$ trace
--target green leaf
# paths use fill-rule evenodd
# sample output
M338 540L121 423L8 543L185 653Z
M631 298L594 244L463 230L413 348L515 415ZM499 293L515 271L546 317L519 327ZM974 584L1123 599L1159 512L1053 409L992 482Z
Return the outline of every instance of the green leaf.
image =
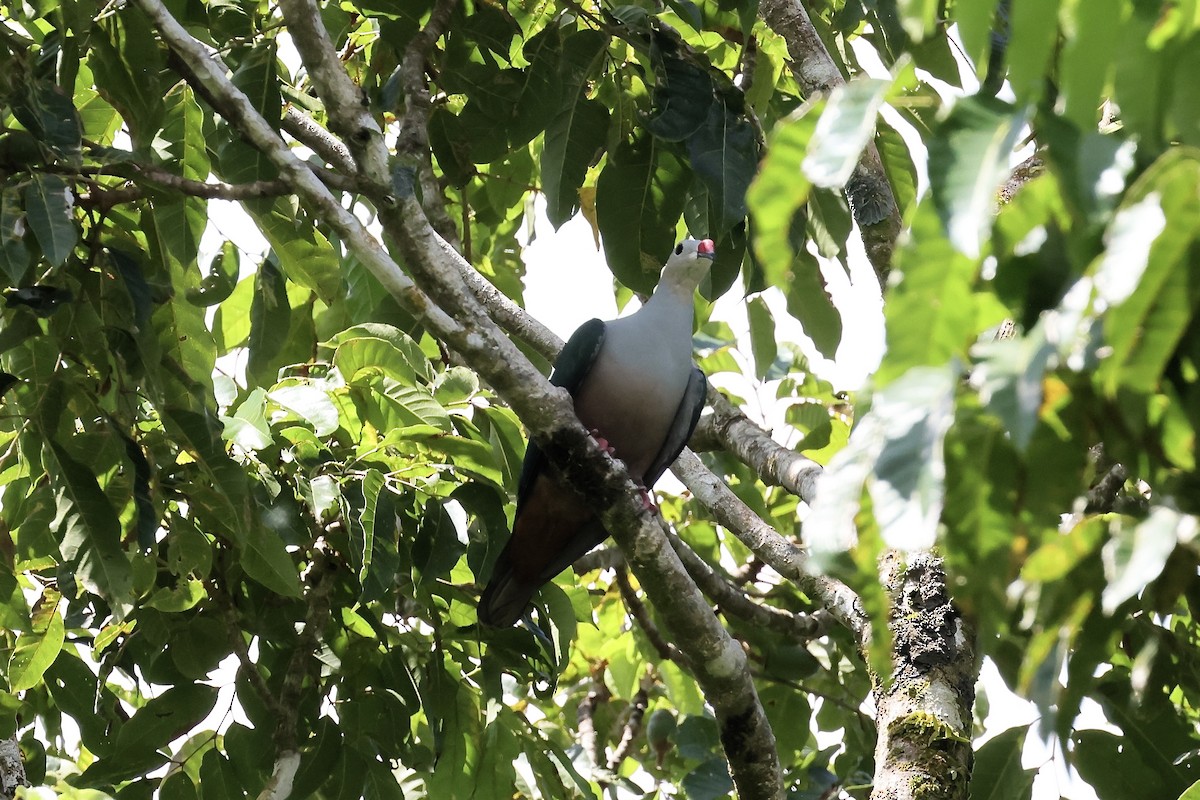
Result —
M587 100L587 80L607 47L608 37L599 31L583 30L567 38L563 45L563 58L559 66L563 82L563 107L546 128L545 144L541 152L541 188L546 194L546 215L556 230L580 209L579 191L588 168L604 144L608 125L608 112L603 103Z
M82 133L80 119L70 97L58 87L40 80L30 80L14 94L11 112L41 144L50 148L70 163L77 163L80 158Z
M39 173L34 175L24 192L24 202L27 222L47 261L53 266L60 266L64 263L76 244L78 235L72 211L73 197L65 180L57 175Z
M875 140L890 185L897 205L902 215L915 204L917 196L917 174L915 165L907 144L898 131L887 123L882 116L877 119L878 128Z
M830 188L841 188L846 184L855 168L864 149L874 134L877 118L892 85L890 81L863 79L849 82L835 88L831 93L817 121L802 164L803 173L815 185Z
M1068 2L1064 10L1064 30L1067 34L1061 57L1060 82L1066 102L1065 116L1079 129L1084 131L1094 129L1099 118L1102 95L1110 81L1120 32L1130 6L1121 0L1094 0L1083 7Z
M721 757L708 759L685 775L681 782L681 786L688 800L714 800L727 797L733 789L733 782L729 775L725 759Z
M30 253L24 241L24 234L26 227L24 210L22 206L22 192L17 186L6 185L0 193L0 267L12 286L21 286L30 264Z
M631 144L625 143L613 154L599 177L596 196L597 215L608 265L620 282L633 291L651 293L662 267L674 246L676 225L682 213L691 176L685 164L656 139L644 136Z
M106 100L119 110L129 128L135 148L147 148L159 129L163 112L165 88L160 77L165 74L165 47L160 45L146 16L135 9L126 8L101 18L92 30L89 64L95 76L96 85L104 88Z
M266 392L261 388L255 388L238 407L233 416L224 416L220 418L224 426L222 435L225 440L236 444L245 451L255 451L267 448L274 442L266 416Z
M760 297L754 297L747 304L752 353L754 358L756 374L760 381L764 379L768 371L774 363L778 353L774 320L764 300Z
M121 527L117 516L90 470L70 457L65 449L50 441L47 445L46 458L55 492L57 514L51 528L59 532L61 552L65 560L72 565L77 579L91 592L106 599L120 618L128 613L132 599L132 570L121 543Z
M608 125L608 111L602 104L580 95L576 103L558 114L546 130L541 162L542 189L546 196L548 218L556 230L577 213L580 207L579 190L583 183L589 166L604 143Z
M1056 350L1047 340L1045 325L1040 323L1027 335L999 341L982 342L973 347L972 354L979 360L971 375L971 383L978 388L981 400L987 410L1001 420L1019 450L1023 451L1028 447L1038 421L1043 400L1043 380Z
M752 245L762 267L768 284L782 288L788 285L789 272L793 269L795 255L803 246L803 241L794 242L797 219L803 225L802 209L812 186L803 175L801 167L816 124L817 114L810 112L805 116L780 124L773 132L759 173L748 191L747 200L753 218Z
M955 249L945 237L928 203L922 203L918 208L909 236L897 250L895 268L904 278L889 288L885 305L887 351L876 377L877 384L884 385L912 367L920 365L941 365L956 357L965 359L966 348L975 337L976 313L971 291L976 269L974 263Z
M1015 2L1010 11L1010 38L1006 62L1008 67L1008 81L1020 105L1032 105L1041 99L1047 85L1046 74L1048 65L1058 39L1058 14L1061 0L1044 0L1040 2Z
M359 551L359 583L364 585L372 564L377 521L376 514L381 494L387 491L385 476L377 470L371 469L364 475L361 486L364 498L364 504L360 516L360 523L363 537ZM381 518L379 524L384 525L389 522Z
M1004 104L982 98L965 98L955 105L949 116L929 142L929 175L934 202L951 241L959 251L972 258L978 258L993 219L997 190L1009 172L1008 159L1018 141L1025 122L1025 113L1013 111Z
M204 753L199 771L201 792L204 800L235 800L247 796L228 758L223 757L217 749L211 749Z
M940 6L937 0L898 0L897 4L901 17L901 23L905 32L915 41L919 42L934 28Z
M827 358L834 358L842 338L843 326L841 315L828 291L827 283L816 258L805 250L797 254L784 282L788 312L800 322L806 335L811 339L821 354Z
M870 411L857 422L846 448L833 457L821 478L816 502L806 525L822 534L808 543L815 551L832 552L848 549L856 539L855 520L864 486L868 490L879 531L887 547L910 551L929 549L934 545L945 493L943 447L945 436L954 418L954 392L960 375L956 367L915 367L875 395Z
M1148 517L1131 530L1129 525L1116 522L1110 527L1110 538L1102 550L1106 583L1102 596L1102 607L1106 614L1113 614L1124 601L1139 594L1146 586L1161 575L1170 556L1178 544L1192 542L1200 532L1197 517L1184 514L1165 506L1155 506Z
M714 104L714 89L712 79L705 69L673 53L665 52L660 48L654 48L656 83L654 89L655 111L645 120L644 127L658 139L674 142L686 140L712 119L711 108Z
M220 249L211 259L207 272L197 285L186 290L187 301L195 305L205 307L221 303L232 294L237 284L240 267L240 252L232 240L225 240Z
M1154 391L1167 363L1189 323L1200 296L1200 288L1192 278L1189 265L1200 231L1200 203L1193 188L1200 179L1200 156L1190 149L1180 148L1168 152L1146 171L1129 191L1108 232L1109 249L1097 264L1096 287L1102 298L1115 305L1104 318L1105 338L1112 350L1101 366L1099 376L1105 391L1111 396L1122 386L1141 392Z
M422 519L412 546L412 556L418 584L425 585L446 575L466 550L466 544L460 541L456 525L441 503L430 501L425 507Z
M1177 800L1200 800L1200 780L1190 786Z
M316 436L322 438L330 435L337 431L340 421L337 408L321 381L310 381L298 378L288 378L276 385L268 394L270 401L288 411L311 425Z
M696 175L706 187L710 212L708 236L722 237L746 218L746 193L757 171L758 159L757 137L754 130L744 117L722 97L708 104L708 114L702 124L687 137L687 150L690 163Z
M1022 753L1028 727L1015 727L994 737L977 750L971 778L970 800L1028 800L1032 795L1032 785L1038 770L1022 768Z
M260 266L255 276L255 288L250 317L251 323L248 346L250 350L248 369L254 375L265 375L271 372L269 368L285 343L286 337L279 334L289 331L291 318L291 309L284 275L269 257Z
M18 638L9 661L7 673L10 692L26 691L39 685L45 672L57 658L65 641L65 627L61 616L52 610L47 630L43 633L25 633Z
M272 203L261 201L244 204L270 245L279 265L289 280L315 292L324 303L331 304L342 292L339 254L325 235L315 227L311 219L297 209L290 198L279 198Z

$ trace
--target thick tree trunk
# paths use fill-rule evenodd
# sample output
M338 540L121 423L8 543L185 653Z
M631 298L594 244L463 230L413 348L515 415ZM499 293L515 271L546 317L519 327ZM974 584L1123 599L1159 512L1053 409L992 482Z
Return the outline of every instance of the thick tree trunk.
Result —
M967 800L973 757L971 737L975 682L978 671L973 636L950 601L942 561L928 553L911 556L906 564L901 554L892 553L884 557L880 573L891 598L892 675L876 689L878 740L872 800Z

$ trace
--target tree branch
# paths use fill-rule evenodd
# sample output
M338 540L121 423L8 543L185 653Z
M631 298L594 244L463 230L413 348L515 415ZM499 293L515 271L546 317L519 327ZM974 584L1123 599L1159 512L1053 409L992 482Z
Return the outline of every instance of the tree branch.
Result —
M825 634L825 625L817 614L793 613L756 603L719 574L676 534L670 533L669 538L686 569L704 593L718 605L722 613L743 619L758 628L772 630L793 639L805 641Z
M442 188L434 173L428 135L428 123L433 108L425 79L425 63L431 50L447 28L458 0L438 0L426 25L410 41L403 57L400 72L405 98L405 111L402 117L396 150L416 164L424 207L435 230L457 249L460 245L458 230L446 209ZM463 200L463 235L469 243L470 236L468 209L465 194Z
M311 80L325 106L331 128L348 146L360 173L381 188L387 188L388 154L381 127L372 114L361 90L348 75L323 25L319 9L313 0L281 0L280 7L289 32Z
M846 585L826 576L808 574L805 570L806 555L803 551L764 522L718 478L705 468L694 453L685 449L671 470L713 514L716 519L736 536L760 558L784 577L796 583L806 594L819 603L840 623L853 633L861 651L870 641L870 622L856 593Z
M872 140L865 149L845 189L870 260L882 287L886 287L896 240L901 229L900 214L877 148ZM819 36L801 0L761 0L758 7L758 15L775 33L784 39L791 57L789 66L806 97L825 95L846 81Z
M603 746L597 735L594 716L599 705L608 702L612 696L604 681L604 674L608 663L602 661L591 668L591 685L588 693L577 709L577 726L579 733L579 743L595 768L603 768L605 762Z
M627 568L623 563L616 568L615 577L619 592L630 615L645 634L660 658L682 664L684 660L678 649L665 640L629 580Z

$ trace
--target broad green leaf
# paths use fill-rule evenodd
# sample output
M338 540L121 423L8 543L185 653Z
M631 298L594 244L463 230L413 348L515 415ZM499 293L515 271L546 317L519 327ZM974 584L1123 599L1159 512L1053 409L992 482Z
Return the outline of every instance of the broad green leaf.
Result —
M848 181L864 149L874 134L877 116L892 85L890 81L862 79L848 82L834 89L818 119L801 166L805 175L814 185L831 188L841 188Z
M1087 3L1067 2L1060 13L1064 18L1064 30L1066 39L1061 58L1061 87L1066 100L1065 116L1079 129L1086 131L1094 128L1099 118L1102 96L1111 75L1120 32L1130 6L1120 0L1092 0Z
M1165 506L1157 506L1151 510L1149 517L1131 529L1130 525L1118 522L1110 527L1110 538L1101 550L1107 582L1102 595L1102 606L1106 614L1112 614L1126 600L1138 594L1162 573L1168 558L1179 544L1187 545L1194 541L1200 533L1200 525L1196 517L1184 514Z
M1014 0L1010 14L1010 36L1007 56L1008 80L1018 102L1023 105L1035 104L1041 97L1046 87L1046 70L1058 38L1058 15L1060 0Z
M1125 253L1128 260L1122 272L1119 261L1106 253L1098 265L1096 280L1103 297L1116 304L1104 319L1105 338L1112 350L1101 366L1100 379L1106 392L1113 395L1121 385L1141 392L1153 391L1181 336L1187 328L1200 294L1190 256L1200 235L1200 201L1194 189L1200 179L1200 156L1189 149L1179 148L1164 154L1131 188L1109 231L1109 247Z
M77 578L88 590L106 599L120 618L130 611L132 599L132 574L129 561L121 544L121 526L116 514L91 471L71 457L62 446L49 441L46 452L47 462L55 492L57 514L51 528L59 532L61 551L64 559L71 564Z
M362 481L362 488L364 503L359 519L363 536L360 549L359 562L359 582L364 583L372 565L376 523L376 514L381 494L386 491L384 474L373 469L367 472ZM387 520L380 519L380 524L386 524Z
M1025 126L1025 115L998 102L977 98L968 98L956 104L929 144L929 174L933 198L950 240L959 251L972 258L978 258L983 250L983 241L991 227L998 189L1008 173L1009 158Z
M746 193L758 167L758 150L756 132L734 106L722 97L708 105L708 114L702 124L687 137L687 150L690 163L696 175L706 187L710 214L708 235L714 238L722 237L746 218Z
M237 285L240 268L240 252L235 244L229 240L225 240L220 249L211 260L207 271L196 286L188 288L186 295L189 302L199 306L211 306L225 301L232 293Z
M105 15L93 29L92 43L89 64L95 75L97 85L104 88L106 100L119 110L129 128L135 147L148 147L155 133L159 130L164 108L164 87L160 81L165 65L165 47L160 46L147 17L135 9L127 8L116 13Z
M402 354L409 368L404 374L411 373L421 377L422 381L429 382L433 379L432 367L417 343L408 335L394 326L377 323L365 323L351 327L332 336L323 346L337 349L349 342L360 339L377 339L383 341ZM394 366L391 356L387 356L385 360L391 368L401 369ZM403 375L399 372L392 376L403 381ZM372 363L366 360L361 363Z
M802 324L805 334L811 339L822 355L829 359L834 357L842 338L843 327L841 313L833 302L818 260L806 251L798 252L790 269L785 275L784 284L786 288L787 310Z
M250 351L247 369L254 375L271 375L270 366L274 364L277 355L283 347L287 338L286 333L290 328L292 308L289 302L286 279L272 259L268 258L260 266L255 276L254 293L250 316L251 323L248 346Z
M704 68L676 54L658 48L654 49L656 81L654 91L655 110L645 121L645 128L656 138L671 142L687 140L712 118L711 108L714 104L714 89L712 79Z
M917 196L917 174L915 165L907 144L897 130L888 124L882 116L877 121L878 128L875 140L894 197L902 216L915 204Z
M24 633L17 640L8 664L7 672L9 691L18 692L32 689L40 684L46 671L59 655L65 640L65 628L61 615L52 612L48 626L44 633Z
M296 378L287 378L269 391L268 397L272 402L311 425L316 436L324 438L335 432L339 426L338 409L330 397L329 390L323 387L321 381L312 381ZM278 413L272 416L272 422L279 422Z
M542 188L547 200L547 216L556 229L573 217L580 207L579 192L590 164L604 143L608 122L608 113L603 105L581 95L576 104L559 113L547 128L541 162Z
M945 364L955 357L964 357L966 349L975 335L976 318L971 289L975 274L974 264L954 248L944 236L929 204L923 203L918 210L907 239L898 247L895 269L904 277L889 289L885 305L887 352L876 377L877 384L885 385L913 366Z
M266 418L266 392L261 387L253 390L231 416L221 416L224 427L222 435L224 439L237 445L247 451L256 451L269 447L273 442L271 430Z
M986 75L994 28L994 17L999 0L965 0L956 4L955 17L965 55L974 66L977 77L982 81Z
M1029 800L1037 770L1022 768L1022 753L1028 727L1015 727L995 736L977 750L975 757L975 764L971 776L971 800Z
M943 457L943 442L954 416L953 396L960 373L951 366L913 368L874 396L870 411L857 422L846 448L833 457L819 481L816 501L805 528L822 532L807 542L814 552L833 552L850 548L856 538L854 521L864 486L868 492L881 536L888 547L908 551L924 550L933 546L943 504L945 467Z
M465 551L467 545L459 540L459 533L454 521L441 503L431 501L425 505L424 514L412 547L412 556L417 580L420 585L427 585L447 574Z
M1200 780L1190 786L1177 800L1200 800Z
M249 576L270 590L286 597L298 597L302 595L298 569L288 552L282 540L271 530L255 526L238 543L242 554L241 565Z
M1023 579L1033 582L1050 583L1063 579L1083 561L1093 555L1100 546L1110 527L1102 517L1087 518L1062 536L1052 539L1033 553L1022 567L1021 574Z
M280 267L290 280L314 292L325 304L331 304L341 292L340 260L337 252L326 236L314 226L313 221L297 209L289 199L281 198L272 203L261 201L245 205L278 259Z
M766 155L758 175L748 191L747 200L753 218L752 245L762 267L768 284L782 288L788 285L788 275L793 266L795 255L803 245L802 241L795 241L796 220L803 224L801 212L811 187L801 171L801 165L812 137L817 118L814 108L805 116L783 123L772 133Z
M717 757L706 760L683 777L681 786L689 800L714 800L727 797L734 787L728 771L727 763L723 757Z
M253 107L272 128L278 128L282 114L282 104L277 66L277 48L274 38L265 38L256 43L251 49L242 51L242 55L231 77L233 84L245 94ZM247 183L259 180L269 180L278 176L278 169L263 152L243 141L237 133L229 133L230 137L219 150L221 173L226 180L237 183ZM243 204L250 213L272 207L269 200ZM271 246L280 251L274 241ZM264 236L270 237L264 229Z
M776 359L778 349L776 338L774 318L762 297L755 297L747 302L747 309L752 352L754 359L757 377L762 380Z
M1002 422L1019 450L1026 450L1038 422L1043 399L1043 378L1055 355L1055 348L1047 341L1045 325L1040 324L1027 335L1004 340L978 343L971 351L977 362L971 374L971 382L979 391L981 400L987 410Z
M937 0L898 0L897 4L901 15L901 23L906 33L915 41L920 41L933 30L940 6Z
M604 143L608 124L608 111L602 103L588 99L586 82L594 70L607 43L607 37L599 31L583 30L567 38L563 44L562 60L559 65L563 88L563 106L546 128L540 166L542 188L547 200L547 216L556 229L572 217L579 209L578 189L582 186L587 169Z
M210 749L203 754L199 773L202 796L205 800L222 800L242 798L246 795L228 758L223 757L217 749Z
M65 180L57 175L40 173L33 176L23 195L27 222L47 262L54 266L60 266L64 263L76 244L78 235L72 211L73 196Z
M5 185L0 195L0 269L14 287L22 285L30 264L30 254L23 238L26 230L26 222L22 202L22 193L17 186Z
M29 80L14 93L11 112L41 144L54 150L56 154L71 163L77 163L80 158L81 140L81 121L70 97L58 87L40 80Z
M610 158L598 180L596 202L597 215L608 266L620 282L633 291L649 293L653 290L662 267L674 246L676 225L683 210L691 174L687 167L661 143L650 137L644 137L631 144L623 144Z

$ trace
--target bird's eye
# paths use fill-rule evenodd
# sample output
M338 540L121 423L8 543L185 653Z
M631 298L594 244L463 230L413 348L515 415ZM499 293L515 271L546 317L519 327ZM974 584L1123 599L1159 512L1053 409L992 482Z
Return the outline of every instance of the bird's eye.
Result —
M677 245L677 246L674 251L676 255L678 255L682 254L683 250L683 244L682 242Z

